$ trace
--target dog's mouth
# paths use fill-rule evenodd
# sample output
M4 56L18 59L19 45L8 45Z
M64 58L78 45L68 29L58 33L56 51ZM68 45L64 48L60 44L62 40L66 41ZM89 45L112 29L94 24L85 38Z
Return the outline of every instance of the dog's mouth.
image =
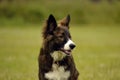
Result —
M67 55L71 55L72 50L71 49L67 50L66 50L62 48L59 50L63 52Z

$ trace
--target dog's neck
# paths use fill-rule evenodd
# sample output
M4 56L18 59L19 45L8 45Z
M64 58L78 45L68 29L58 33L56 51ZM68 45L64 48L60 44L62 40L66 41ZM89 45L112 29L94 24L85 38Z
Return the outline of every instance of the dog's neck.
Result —
M54 62L60 61L67 55L60 51L53 51L55 52L51 53L51 57L53 58Z
M51 71L49 71L49 72L45 74L45 77L49 80L68 80L68 79L70 75L70 71L65 69L67 69L67 66L63 65L60 65L59 62L63 60L64 62L64 59L67 55L64 53L60 51L54 51L54 52L50 54L53 59L53 62ZM64 64L63 62L62 64Z

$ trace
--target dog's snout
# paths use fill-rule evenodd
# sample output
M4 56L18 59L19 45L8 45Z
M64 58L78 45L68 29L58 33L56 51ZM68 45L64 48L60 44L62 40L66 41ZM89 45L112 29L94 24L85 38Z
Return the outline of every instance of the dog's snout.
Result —
M71 49L74 49L76 47L75 44L71 44L69 45Z
M75 45L73 41L69 39L65 45L64 44L64 49L67 50L74 49L75 47Z

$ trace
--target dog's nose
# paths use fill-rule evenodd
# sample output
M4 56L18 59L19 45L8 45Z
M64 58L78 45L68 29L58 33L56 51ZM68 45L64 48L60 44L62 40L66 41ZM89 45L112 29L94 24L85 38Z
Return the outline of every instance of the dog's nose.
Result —
M71 44L69 45L71 49L74 49L75 48L75 44Z

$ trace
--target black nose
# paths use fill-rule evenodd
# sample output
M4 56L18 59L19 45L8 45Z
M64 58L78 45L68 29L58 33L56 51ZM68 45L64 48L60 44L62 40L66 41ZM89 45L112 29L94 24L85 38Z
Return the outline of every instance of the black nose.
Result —
M75 44L71 44L69 45L71 49L74 49L75 48Z

